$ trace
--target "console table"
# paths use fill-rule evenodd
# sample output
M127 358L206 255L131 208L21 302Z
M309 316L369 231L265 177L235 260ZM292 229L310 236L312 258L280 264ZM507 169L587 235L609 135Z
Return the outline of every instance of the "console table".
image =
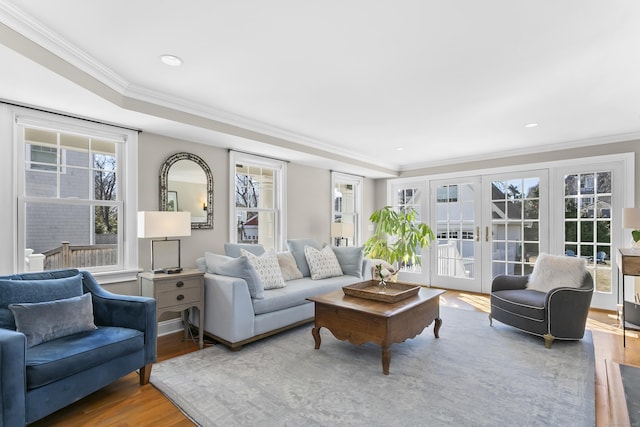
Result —
M640 326L627 322L626 317L626 310L627 302L625 299L625 276L640 276L640 251L628 248L619 248L618 252L617 261L619 271L618 284L618 289L620 289L620 281L622 285L622 317L621 322L623 329L623 347L626 347L626 330L640 330ZM632 302L634 308L638 307L640 310L640 306Z
M144 272L139 274L139 283L142 296L147 296L156 299L156 305L157 321L164 312L180 312L184 328L184 339L188 339L189 330L187 310L192 307L196 307L199 312L199 346L201 350L204 346L204 272L193 269L186 269L181 272L172 274Z

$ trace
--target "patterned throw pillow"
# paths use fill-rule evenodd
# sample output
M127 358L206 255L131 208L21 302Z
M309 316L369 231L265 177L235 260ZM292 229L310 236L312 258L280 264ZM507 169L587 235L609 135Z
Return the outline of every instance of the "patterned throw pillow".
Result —
M251 265L253 266L261 280L264 289L267 290L285 287L286 284L283 278L276 253L272 249L259 256L257 256L246 250L241 248L240 251L241 255L247 257Z
M311 277L314 280L338 276L342 276L343 274L342 270L335 254L330 246L327 246L321 250L316 249L310 246L305 246L304 250L306 259L310 269Z

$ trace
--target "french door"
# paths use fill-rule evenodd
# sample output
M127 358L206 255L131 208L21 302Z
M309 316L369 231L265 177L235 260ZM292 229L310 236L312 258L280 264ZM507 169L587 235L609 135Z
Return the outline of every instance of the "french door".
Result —
M447 288L488 294L493 278L500 274L526 275L531 272L538 254L548 249L548 210L546 193L547 183L547 172L543 170L521 173L501 174L431 181L431 226L437 237L431 249L431 284Z
M532 272L534 263L541 252L548 252L549 244L548 196L547 191L548 172L544 170L483 176L483 211L484 235L482 240L483 268L483 292L488 293L494 277L501 274L518 275L527 275Z
M481 177L472 177L455 180L440 180L431 182L432 208L431 218L434 218L432 228L436 236L436 240L432 245L432 283L447 288L477 292L481 292L481 216Z

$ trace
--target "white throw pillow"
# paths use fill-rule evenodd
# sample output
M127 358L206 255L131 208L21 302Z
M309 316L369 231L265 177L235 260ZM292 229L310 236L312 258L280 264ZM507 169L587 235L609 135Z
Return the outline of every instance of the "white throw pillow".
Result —
M312 280L315 280L343 275L343 273L337 258L331 247L327 246L321 250L319 250L310 246L305 246L304 251L306 260L309 266Z
M286 281L303 278L302 272L298 269L295 258L292 253L287 251L288 252L282 252L277 254L278 261L282 274L284 280Z
M280 267L276 253L271 249L259 256L257 256L246 250L241 248L240 251L241 255L247 257L250 263L256 271L260 279L265 290L281 288L286 286Z
M545 253L541 253L536 260L533 270L526 288L546 293L553 289L560 287L580 288L584 275L586 271L586 259L575 257L550 255Z

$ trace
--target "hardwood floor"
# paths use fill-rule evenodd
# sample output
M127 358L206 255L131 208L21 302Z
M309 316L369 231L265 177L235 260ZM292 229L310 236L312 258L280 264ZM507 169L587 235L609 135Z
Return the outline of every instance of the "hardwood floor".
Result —
M138 386L138 376L134 373L125 377L81 400L31 425L35 427L54 426L66 427L75 426L194 426L188 419L156 389L150 384L143 386ZM615 326L617 322L615 313L592 310L589 316L587 327L592 331L594 343L596 365L595 369L596 411L597 426L620 426L626 415L620 412L627 411L617 370L618 363L640 366L640 338L637 332L627 331L627 347L623 347L622 330ZM457 291L448 291L441 298L441 305L462 309L489 312L489 296ZM199 349L196 342L182 342L182 332L166 336L158 339L158 361L166 360ZM553 351L545 349L541 338L541 351Z

